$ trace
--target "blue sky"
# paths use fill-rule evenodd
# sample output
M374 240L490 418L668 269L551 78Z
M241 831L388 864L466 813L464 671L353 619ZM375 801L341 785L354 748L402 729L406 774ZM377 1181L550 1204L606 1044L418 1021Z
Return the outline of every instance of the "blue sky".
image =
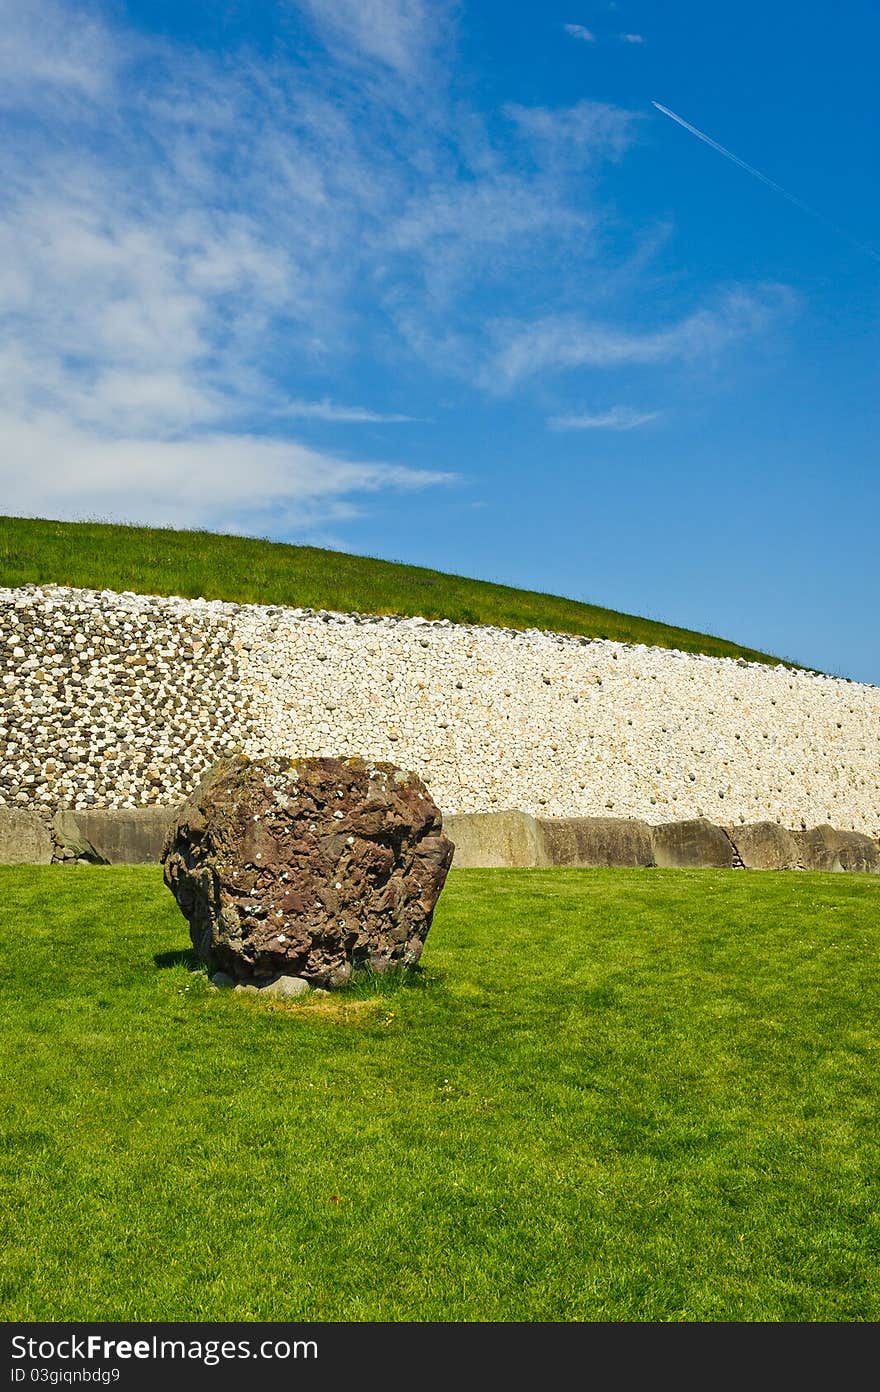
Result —
M0 102L4 106L0 204L0 480L6 513L106 518L221 529L323 544L572 596L722 634L843 675L880 682L878 611L878 329L880 222L876 77L880 11L866 0L839 6L465 0L115 0L0 0ZM837 225L864 249L745 173L652 107L664 103Z

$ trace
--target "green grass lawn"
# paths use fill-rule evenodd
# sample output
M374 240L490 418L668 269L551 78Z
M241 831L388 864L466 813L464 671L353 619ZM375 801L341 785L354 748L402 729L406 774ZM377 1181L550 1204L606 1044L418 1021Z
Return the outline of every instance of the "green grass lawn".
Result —
M412 983L283 1006L214 991L189 959L187 929L155 868L0 868L3 1128L2 1319L11 1320L876 1321L880 1316L880 1227L878 1090L880 879L871 876L695 871L453 871L439 906L419 975Z
M226 600L238 602L323 608L346 612L411 615L523 629L531 627L703 653L775 663L780 659L712 636L556 596L522 590L412 566L316 548L201 532L0 517L0 586L54 583L77 587Z

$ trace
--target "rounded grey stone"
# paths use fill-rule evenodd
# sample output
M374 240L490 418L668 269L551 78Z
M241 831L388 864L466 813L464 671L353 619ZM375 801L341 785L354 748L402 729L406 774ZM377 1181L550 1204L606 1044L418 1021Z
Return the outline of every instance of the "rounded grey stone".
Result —
M308 993L310 989L309 983L302 977L283 975L261 989L261 993L272 998L289 999L300 997Z

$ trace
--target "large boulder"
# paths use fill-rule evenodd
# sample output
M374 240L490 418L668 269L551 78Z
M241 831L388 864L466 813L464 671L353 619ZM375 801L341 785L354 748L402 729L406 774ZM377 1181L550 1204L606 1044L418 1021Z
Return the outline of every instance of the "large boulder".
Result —
M48 864L52 861L53 845L49 830L40 816L33 811L3 806L0 810L0 865L33 864Z
M159 864L170 825L175 821L177 813L176 807L149 807L126 809L93 808L76 810L75 820L82 835L91 845L102 860L111 864Z
M799 864L798 846L793 834L776 822L764 822L727 827L727 833L746 869L776 870L797 869Z
M69 808L63 807L54 814L51 824L51 832L54 845L54 860L64 863L81 862L95 864L108 864L107 860L98 852L82 831L75 812Z
M600 867L651 867L655 864L651 829L645 822L634 819L594 818L573 818L542 819L539 823L546 863L553 866Z
M548 863L543 854L538 823L528 814L518 810L455 814L445 818L444 825L455 843L455 868L503 868L543 866Z
M455 847L442 833L442 816L419 778L388 763L368 763L359 758L268 758L252 761L240 756L215 766L177 814L163 851L164 878L189 924L194 948L206 963L243 981L264 981L284 975L304 978L314 986L335 987L345 983L354 968L369 966L381 972L394 965L409 966L419 959Z
M721 828L702 818L681 822L660 824L651 828L652 841L656 866L666 868L700 868L705 867L732 868L734 864L733 848L727 835Z
M865 834L859 832L838 830L826 824L806 831L797 831L792 833L800 851L800 861L804 869L824 871L856 871L880 874L880 846Z

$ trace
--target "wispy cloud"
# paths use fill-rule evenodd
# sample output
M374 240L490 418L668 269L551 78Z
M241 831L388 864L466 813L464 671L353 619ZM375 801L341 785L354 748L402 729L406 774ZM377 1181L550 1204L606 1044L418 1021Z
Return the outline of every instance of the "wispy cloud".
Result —
M596 40L594 33L584 26L577 23L567 23L562 26L565 32L571 37L583 42L594 43Z
M335 54L350 61L377 61L404 78L412 78L437 43L440 26L448 19L449 7L445 0L296 0L297 6L310 17L322 39Z
M59 0L37 0L23 5L20 0L0 0L0 107L42 109L56 107L64 102L94 100L107 90L113 81L118 64L116 48L105 26L95 17L80 13L72 25L69 9Z
M319 401L292 400L279 409L279 414L293 418L318 420L334 423L397 423L414 421L418 418L406 414L382 413L362 407L341 405L326 398Z
M400 269L405 268L424 286L431 306L440 309L446 319L453 301L470 284L503 280L517 260L545 239L566 238L576 232L586 240L593 224L589 214L568 206L559 188L548 178L491 171L460 185L441 180L431 187L414 191L384 231ZM386 301L395 312L399 306L399 287L392 287Z
M504 113L539 152L542 159L557 161L561 155L565 162L583 165L584 161L616 160L634 143L637 126L643 119L641 114L599 102L583 100L571 107L556 109L541 107L527 107L513 103L505 104Z
M414 491L453 481L452 474L347 459L305 447L294 441L247 434L209 433L185 439L159 440L118 435L111 437L72 424L68 417L45 414L26 419L2 412L0 422L5 455L17 464L4 479L3 510L13 515L40 515L63 519L99 515L159 525L201 525L220 530L252 531L261 534L302 535L314 527L356 516L358 496L392 490Z
M639 412L629 407L614 407L604 412L572 415L563 415L550 417L547 422L549 428L559 431L608 429L616 431L628 431L639 427L659 417L660 412Z
M659 329L636 332L568 317L549 317L524 325L498 324L496 331L501 344L485 375L486 386L508 387L529 376L549 370L570 369L585 366L605 368L685 361L706 361L739 340L759 332L792 307L794 299L785 287L768 285L761 294L739 289L730 291L711 308L704 308Z
M589 43L597 43L597 35L592 31L579 23L566 23L561 27L569 36L577 40ZM620 42L633 45L639 45L645 43L645 37L638 32L621 33L617 36ZM609 9L613 10L619 8L615 5L608 5ZM603 37L613 41L613 36L607 35Z
M5 386L1 478L4 509L73 516L92 511L151 521L227 523L248 516L278 528L299 529L357 511L357 495L449 482L450 474L308 450L278 428L285 392L274 365L314 367L339 349L349 292L361 269L350 251L399 186L400 174L314 85L293 83L293 72L243 59L235 69L161 43L146 50L131 37L50 0L23 7L1 0L0 68L23 125L0 153L5 199L0 224L0 368ZM379 412L335 406L330 399L295 403L286 416L343 422L389 420ZM138 82L141 63L149 62L150 82Z
M638 117L611 105L586 101L561 109L509 105L499 121L450 98L441 73L454 0L296 0L324 48L216 54L140 35L71 0L0 0L0 98L11 110L15 133L0 146L0 378L4 386L0 491L5 509L224 525L252 517L263 530L301 531L356 512L367 495L449 483L449 474L418 467L418 460L350 460L339 447L315 451L294 438L298 422L385 424L412 417L340 401L360 364L435 394L445 377L494 394L552 370L699 358L706 348L762 327L759 295L742 290L740 308L717 303L656 330L634 329L628 316L614 321L619 285L642 274L630 252L646 229L626 235L610 220L597 191L602 174L637 138ZM606 295L607 320L595 322L597 295ZM565 307L535 319L536 304ZM408 404L397 389L376 399Z

